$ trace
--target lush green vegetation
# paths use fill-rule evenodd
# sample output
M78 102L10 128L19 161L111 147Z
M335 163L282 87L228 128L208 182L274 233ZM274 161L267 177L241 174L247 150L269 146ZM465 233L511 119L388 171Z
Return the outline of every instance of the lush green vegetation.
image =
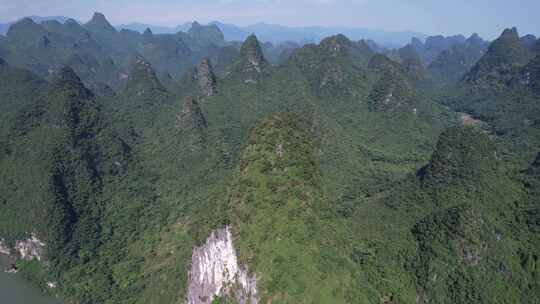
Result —
M353 42L340 34L295 50L277 66L264 59L264 49L253 35L239 49L226 43L214 27L195 26L188 34L160 35L117 32L98 14L87 24L34 24L24 20L0 44L0 78L0 235L10 245L34 232L47 243L47 263L24 262L19 265L28 278L43 286L44 279L59 282L56 291L75 303L178 303L184 301L191 251L216 228L231 224L240 259L256 274L262 303L537 303L540 288L538 259L540 211L540 160L534 160L540 148L540 99L537 93L537 59L517 45L511 30L498 39L463 81L456 81L465 69L454 65L465 57L467 67L478 60L479 41L468 41L437 59L410 46L400 51L402 64L374 52L363 41ZM92 77L66 57L74 51L66 46L86 34L103 49L90 55L115 65L114 72L126 72L127 79L108 78L106 66ZM205 55L218 65L216 95L200 94L193 65ZM45 47L55 65L68 64L45 79L15 66L24 66L43 76L51 63L37 55ZM483 122L464 128L457 112L464 112ZM436 62L424 74L422 61L428 57ZM214 298L213 303L229 303L231 299Z

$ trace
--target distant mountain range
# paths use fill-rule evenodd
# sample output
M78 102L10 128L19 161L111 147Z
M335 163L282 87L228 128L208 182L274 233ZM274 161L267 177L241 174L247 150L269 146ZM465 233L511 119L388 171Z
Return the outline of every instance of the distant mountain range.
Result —
M61 23L63 23L69 19L71 19L69 17L61 16L48 16L44 17L38 16L28 16L28 18L32 19L34 22L39 23L46 21L55 20ZM5 35L7 32L10 26L16 22L15 20L14 22L12 22L0 23L0 35Z
M288 41L292 41L300 43L319 42L326 37L342 33L353 40L357 40L364 39L377 41L378 43L387 47L396 47L406 45L413 37L424 39L428 36L422 33L407 31L389 31L360 28L312 26L310 27L291 27L274 24L262 23L246 26L239 26L232 24L214 21L209 24L216 25L223 33L227 41L243 41L252 33L256 34L260 40L267 42L278 43ZM165 27L136 23L116 26L120 29L128 29L143 32L146 28L150 28L153 33L174 33L180 31L186 31L191 27L191 23L185 23L176 27Z
M373 40L383 46L392 48L402 46L410 42L413 37L423 40L428 36L426 34L410 31L389 31L360 28L309 26L311 27L291 27L274 24L262 23L246 26L239 26L232 24L214 21L209 24L216 25L223 33L227 41L244 41L251 33L255 33L262 41L275 43L279 43L287 41L294 41L302 44L310 42L319 42L326 37L341 33L353 40L361 40L359 39ZM133 22L135 23L123 24L116 26L117 29L127 29L137 31L142 33L149 27L154 34L176 33L180 31L187 32L191 27L192 23L188 22L174 27L169 27ZM33 16L29 17L37 23L48 20L55 20L61 23L65 22L69 18L64 16L51 16L47 17ZM0 34L5 35L7 31L13 22L0 23Z
M160 26L142 23L134 22L132 23L119 25L115 27L120 30L125 29L136 31L142 33L148 28L155 34L172 34L176 33L180 31L187 32L191 28L192 24L191 22L187 22L181 25L174 27L170 27Z

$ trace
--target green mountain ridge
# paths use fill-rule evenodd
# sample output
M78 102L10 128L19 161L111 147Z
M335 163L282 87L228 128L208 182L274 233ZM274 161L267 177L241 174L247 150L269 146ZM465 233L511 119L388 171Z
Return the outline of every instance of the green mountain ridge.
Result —
M13 65L29 69L43 77L47 77L65 65L72 67L89 87L95 89L105 84L116 90L121 88L125 74L129 71L131 58L140 55L152 63L160 76L169 74L178 79L190 67L196 64L207 55L215 60L226 60L221 65L230 64L225 57L219 58L223 47L227 46L222 34L215 26L199 26L186 33L152 35L125 30L119 31L112 27L103 14L96 12L91 20L82 25L71 19L62 24L54 21L44 21L40 25L28 18L19 21L11 26L6 39L0 43L0 56Z
M518 33L516 28L506 29L497 40L492 43L486 53L464 78L464 81L481 89L490 87L495 88L506 85L509 80L519 67L525 64L528 58L528 52L520 42Z
M256 279L257 300L265 303L537 303L540 286L538 269L540 168L540 106L536 80L538 57L522 46L516 30L508 30L483 53L484 43L479 37L436 37L421 45L419 41L388 55L375 53L366 41L353 41L340 34L295 49L277 63L269 61L266 47L252 34L242 45L226 43L216 26L194 25L191 32L157 36L150 31L141 34L112 28L103 15L97 14L87 24L21 21L0 45L0 85L0 241L10 246L33 235L45 243L43 261L18 259L20 272L48 292L75 303L186 303L192 255L216 229L231 227L235 255L226 258L246 266ZM235 303L229 293L221 292L199 303ZM36 50L47 50L54 69L44 65ZM231 262L208 257L209 266ZM227 276L207 269L208 279ZM98 68L93 79L84 66ZM46 289L46 282L57 282L57 289ZM85 64L76 65L76 58L86 58Z

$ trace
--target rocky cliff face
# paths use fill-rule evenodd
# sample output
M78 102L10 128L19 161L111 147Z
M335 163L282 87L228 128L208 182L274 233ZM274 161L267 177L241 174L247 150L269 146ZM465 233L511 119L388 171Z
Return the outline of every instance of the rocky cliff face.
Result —
M242 46L240 52L243 63L242 67L244 72L248 73L252 72L260 73L267 64L267 62L263 54L262 49L255 35L250 35L246 40Z
M31 234L30 238L25 240L17 241L15 247L15 251L19 254L21 259L29 261L35 259L39 260L40 262L43 258L45 243L40 240L35 234Z
M29 261L36 259L39 261L42 261L44 257L44 249L46 244L38 238L35 234L31 234L29 238L22 240L16 241L15 246L12 250L3 239L0 239L0 254L10 255L14 253L18 255L21 259Z
M254 304L258 303L257 289L257 282L256 277L249 274L247 268L239 266L237 258L236 251L233 245L232 235L229 227L227 227L213 232L202 246L195 248L192 255L192 264L188 279L188 304L197 304L212 303L214 297L228 297L236 299L237 302L243 304Z
M0 239L0 254L9 255L11 252L10 248L7 245L3 239Z
M212 96L217 93L216 86L216 80L210 60L205 57L199 65L197 71L197 76L200 93L204 96Z

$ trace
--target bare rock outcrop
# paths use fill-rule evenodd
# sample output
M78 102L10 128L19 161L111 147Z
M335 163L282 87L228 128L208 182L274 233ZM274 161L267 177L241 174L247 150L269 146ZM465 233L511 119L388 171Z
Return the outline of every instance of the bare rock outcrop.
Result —
M216 84L216 79L211 62L208 58L204 58L197 68L197 76L199 89L202 96L212 96L217 93Z
M202 129L206 128L207 125L201 109L198 102L192 97L188 96L183 99L182 110L177 116L177 127L183 130Z
M0 239L0 254L9 255L11 252L10 248L7 245L4 239Z
M32 233L29 238L23 240L19 240L15 242L14 248L10 248L4 239L0 239L0 254L10 255L14 254L18 255L22 259L28 261L35 260L42 261L44 258L44 253L46 244L41 240L37 236L37 235Z
M116 29L112 26L103 14L98 12L95 12L91 20L89 21L84 25L86 29L90 30L92 32L117 33Z
M30 238L25 240L17 241L15 245L15 251L19 254L21 259L29 261L36 259L40 262L44 256L44 251L45 243L38 238L35 234L31 234Z
M189 273L188 281L187 304L202 304L211 303L215 297L225 297L234 298L238 303L245 304L258 304L257 285L257 280L255 276L249 274L248 269L239 265L235 249L233 243L232 235L229 227L225 227L227 228L214 230L203 245L194 249L192 254L191 269Z

